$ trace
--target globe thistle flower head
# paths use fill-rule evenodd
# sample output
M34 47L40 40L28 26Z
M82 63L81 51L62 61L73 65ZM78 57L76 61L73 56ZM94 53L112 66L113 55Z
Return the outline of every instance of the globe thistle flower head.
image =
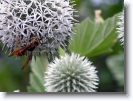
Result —
M122 46L123 45L124 47L124 8L123 11L122 11L120 16L119 17L119 21L117 22L118 28L117 27L118 38L120 41Z
M73 17L73 13L75 12L75 8L74 10L72 5L71 7L69 0L0 0L0 39L3 44L9 48L10 52L11 52L16 48L20 47L20 44L23 48L25 44L29 43L30 38L37 36L41 44L40 43L34 52L34 53L38 52L41 53L45 52L48 54L53 54L58 51L58 47L61 46L64 50L66 45L65 42L71 39L71 34L75 32L71 29L76 21Z
M79 57L81 56L73 53L71 55L65 54L64 58L62 55L60 59L56 58L55 58L54 62L49 64L47 70L46 70L44 79L45 83L44 85L46 89L47 92L94 92L96 91L99 79L97 75L97 71L94 69L96 69L88 59L84 57Z

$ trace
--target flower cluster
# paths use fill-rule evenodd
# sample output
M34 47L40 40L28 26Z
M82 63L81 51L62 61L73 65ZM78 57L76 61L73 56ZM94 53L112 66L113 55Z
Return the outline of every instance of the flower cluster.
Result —
M70 55L67 54L63 57L62 55L60 59L56 58L55 59L52 63L48 65L47 72L46 70L44 79L45 83L44 85L46 89L47 92L94 92L96 91L99 79L97 75L96 66L95 68L89 60L88 62L88 59L84 57L80 57L79 55L73 53Z
M124 9L121 13L121 15L119 17L119 21L117 22L118 28L117 27L118 38L120 39L121 45L125 46L124 45Z
M73 17L73 13L75 12L75 9L73 9L73 5L71 6L69 0L0 0L0 39L3 44L4 44L3 49L6 45L10 51L11 52L16 48L20 47L21 46L22 47L29 42L30 38L34 37L32 36L37 36L41 44L40 43L34 52L34 53L39 52L41 55L44 51L48 54L53 54L58 51L58 47L61 46L64 50L65 48L65 42L71 39L71 34L75 32L71 29L76 21Z

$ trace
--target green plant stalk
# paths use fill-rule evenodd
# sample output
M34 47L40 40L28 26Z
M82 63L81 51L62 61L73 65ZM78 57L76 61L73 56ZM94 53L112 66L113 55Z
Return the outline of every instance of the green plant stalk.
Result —
M30 76L29 82L30 86L27 87L28 92L44 92L45 91L44 82L44 70L45 70L44 66L45 68L44 63L46 65L44 61L46 61L48 60L43 57L42 58L41 60L39 57L36 57L36 59L33 58L31 64L31 69L32 73L31 71L29 78Z

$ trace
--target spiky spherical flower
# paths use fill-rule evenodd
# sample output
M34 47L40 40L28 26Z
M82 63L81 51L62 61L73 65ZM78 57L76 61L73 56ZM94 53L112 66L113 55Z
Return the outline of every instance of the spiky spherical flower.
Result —
M21 47L19 46L23 47L29 42L32 37L37 36L41 44L40 43L34 52L34 53L37 52L41 53L45 52L48 53L53 54L58 51L58 46L62 46L65 50L65 41L68 41L71 37L71 35L73 32L72 28L74 24L75 20L73 17L73 13L76 11L73 8L73 4L71 7L69 0L0 0L0 39L4 45L4 47L7 46L11 52L16 48Z
M119 17L119 21L117 22L118 28L117 27L118 38L120 39L121 45L125 46L124 45L124 9L121 13L121 15Z
M96 66L95 68L89 60L88 62L88 59L84 57L80 57L80 55L72 53L71 55L66 54L64 57L62 55L60 59L56 58L55 58L54 62L49 64L47 70L46 70L44 79L45 83L44 85L46 89L47 92L94 92L96 91L99 79L97 75Z

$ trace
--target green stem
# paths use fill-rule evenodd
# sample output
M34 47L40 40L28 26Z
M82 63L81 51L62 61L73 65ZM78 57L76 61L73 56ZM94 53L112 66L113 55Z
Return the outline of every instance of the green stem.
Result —
M44 73L46 71L48 63L49 63L47 58L46 55L43 54L40 58L41 63L43 67Z

